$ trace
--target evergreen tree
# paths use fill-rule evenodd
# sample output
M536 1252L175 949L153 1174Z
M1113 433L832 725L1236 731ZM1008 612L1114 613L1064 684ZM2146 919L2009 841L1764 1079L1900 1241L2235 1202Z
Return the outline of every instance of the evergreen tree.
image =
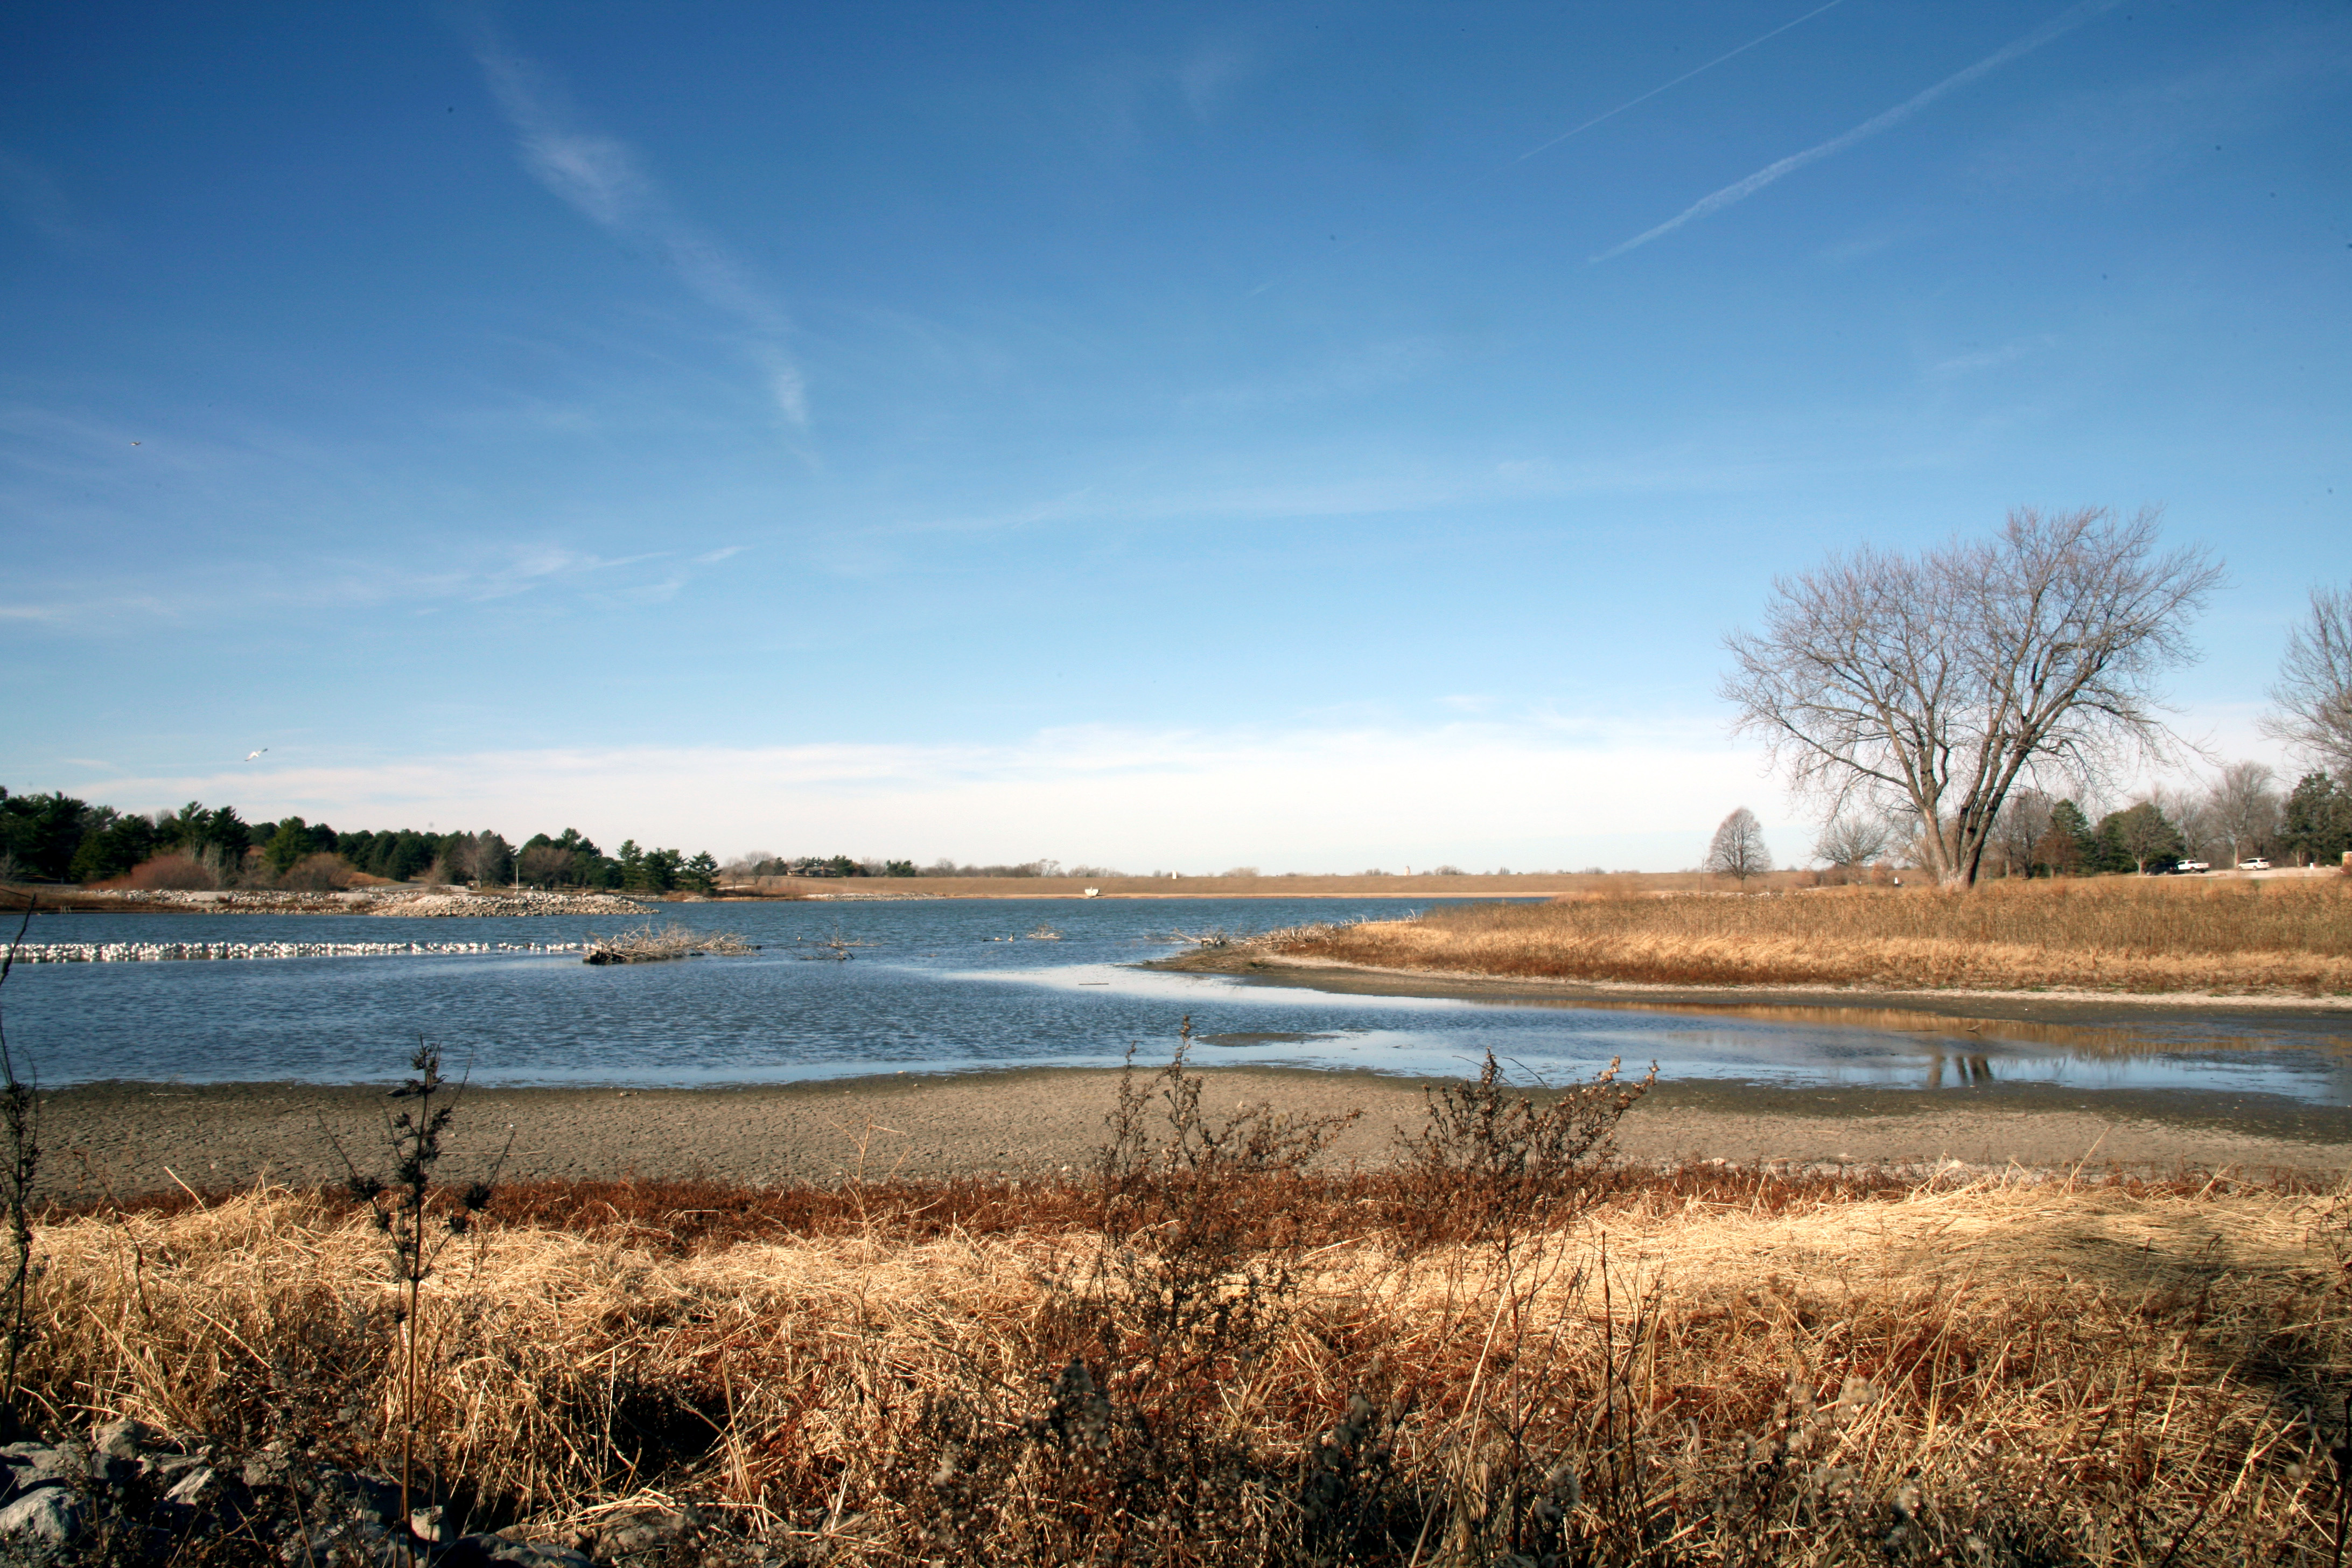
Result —
M274 872L282 875L295 864L320 849L312 831L299 816L291 816L277 824L262 847L264 858Z
M2095 836L2099 871L2145 873L2150 870L2168 870L2186 854L2182 835L2153 802L2144 801L2103 818Z
M69 867L69 879L85 885L122 875L152 857L157 848L158 836L154 823L140 816L121 816L101 831L85 835Z
M88 832L89 806L85 802L54 792L46 795L11 795L0 788L0 848L13 859L19 874L48 880L67 880L76 854Z
M2334 863L2352 846L2352 792L2340 790L2326 771L2305 775L2286 799L2280 841L2285 851L2306 865Z
M2071 799L2061 799L2052 807L2050 826L2033 849L2033 863L2053 876L2081 874L2090 869L2095 852L2092 829L2080 806Z

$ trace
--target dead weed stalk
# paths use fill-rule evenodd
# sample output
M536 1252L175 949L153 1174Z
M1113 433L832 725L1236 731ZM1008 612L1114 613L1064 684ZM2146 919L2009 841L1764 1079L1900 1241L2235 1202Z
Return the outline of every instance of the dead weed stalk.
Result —
M448 1246L469 1232L492 1198L505 1150L482 1177L465 1185L453 1202L435 1205L435 1171L444 1154L441 1142L463 1097L464 1082L453 1085L442 1075L439 1047L421 1041L410 1062L414 1075L391 1092L394 1101L414 1101L413 1108L386 1112L383 1136L392 1170L388 1178L362 1171L330 1131L329 1139L347 1170L347 1193L362 1205L375 1231L389 1243L400 1298L398 1365L392 1390L401 1439L397 1480L401 1492L402 1546L414 1561L416 1542L412 1493L419 1431L429 1414L424 1374L423 1288ZM426 1485L428 1499L435 1484L428 1472Z

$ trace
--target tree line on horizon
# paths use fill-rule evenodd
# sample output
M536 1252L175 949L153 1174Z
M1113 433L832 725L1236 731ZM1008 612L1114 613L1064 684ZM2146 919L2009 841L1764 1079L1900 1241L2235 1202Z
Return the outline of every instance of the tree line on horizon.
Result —
M2282 795L2273 769L2258 762L2232 763L2204 791L2159 789L2093 822L2079 802L2025 787L2003 801L1985 842L1981 874L1999 878L2172 873L2183 865L2236 866L2245 861L2279 859L2305 866L2336 863L2352 849L2352 784L2340 784L2325 770L2307 773ZM1849 879L1872 870L1929 865L1929 855L1916 824L1846 811L1826 823L1812 849L1813 858ZM1744 880L1772 869L1771 855L1755 814L1740 806L1718 826L1699 869Z
M390 881L524 883L538 887L653 893L715 889L719 868L710 853L641 847L631 838L610 856L575 829L537 834L517 846L495 832L391 830L342 832L293 815L277 821L246 822L234 806L207 807L198 802L151 816L86 802L59 792L16 795L0 785L0 879L91 884L126 878L145 888L291 887L316 889L345 885L357 874Z
M1013 864L963 865L944 858L922 868L907 859L861 859L844 855L784 858L759 850L721 866L707 850L689 857L674 848L641 847L631 838L609 855L573 827L512 844L497 832L341 831L299 816L247 823L232 805L210 808L193 801L173 812L128 813L58 792L14 793L0 785L0 880L92 884L127 879L142 887L325 889L345 885L355 873L393 882L466 882L625 892L714 891L722 875L736 880L765 876L812 878L919 877L1027 878L1068 876L1114 878L1124 874L1102 866L1063 867L1051 858Z

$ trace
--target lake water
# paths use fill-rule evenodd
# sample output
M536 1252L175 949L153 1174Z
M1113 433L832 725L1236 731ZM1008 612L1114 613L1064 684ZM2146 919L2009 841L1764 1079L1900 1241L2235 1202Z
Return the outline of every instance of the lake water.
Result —
M1769 1016L1339 994L1136 968L1189 946L1179 933L1221 929L1237 934L1313 921L1388 916L1428 905L1386 900L923 900L665 905L655 919L736 932L763 947L756 956L591 968L576 955L493 953L19 965L2 992L8 1041L52 1087L96 1079L366 1081L398 1077L421 1034L490 1084L698 1085L1026 1066L1115 1065L1131 1045L1162 1060L1189 1014L1202 1065L1255 1063L1426 1076L1465 1073L1489 1049L1520 1076L1580 1077L1616 1056L1669 1077L1927 1089L1986 1081L2280 1094L2312 1104L2352 1105L2352 1052L2308 1028L2170 1023L2122 1033L2045 1028L1856 1026L1813 1015ZM27 942L566 942L634 922L619 917L488 920L264 916L67 915L36 919ZM811 959L812 944L837 936L861 943L847 962Z

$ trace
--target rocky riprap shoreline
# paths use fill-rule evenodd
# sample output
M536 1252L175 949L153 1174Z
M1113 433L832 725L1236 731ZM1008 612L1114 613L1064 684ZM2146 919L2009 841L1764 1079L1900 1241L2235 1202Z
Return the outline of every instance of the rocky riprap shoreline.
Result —
M79 1565L202 1563L359 1563L446 1568L575 1568L687 1560L717 1564L762 1562L757 1547L692 1507L616 1510L566 1542L530 1539L529 1531L459 1531L442 1507L427 1507L413 1494L411 1522L403 1531L399 1485L380 1474L341 1467L278 1441L240 1457L209 1443L178 1439L127 1417L98 1426L88 1440L15 1441L0 1449L0 1564Z
M645 905L635 900L603 892L557 892L530 889L473 891L455 886L359 888L341 891L123 889L74 889L52 897L52 906L87 910L106 909L187 910L195 912L329 914L420 918L467 917L470 918L643 913Z

